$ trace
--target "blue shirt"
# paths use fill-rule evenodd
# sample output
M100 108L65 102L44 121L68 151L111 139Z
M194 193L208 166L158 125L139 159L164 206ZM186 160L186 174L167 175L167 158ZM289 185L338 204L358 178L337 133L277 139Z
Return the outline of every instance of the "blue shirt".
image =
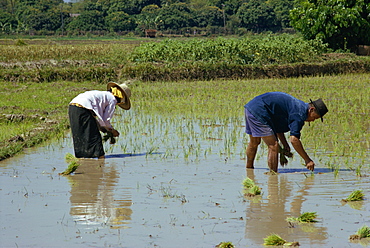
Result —
M309 104L302 101L286 93L280 92L270 92L258 96L253 99L244 106L246 109L262 123L268 125L276 133L282 133L290 131L290 135L300 138L301 134L300 132L308 116L308 112Z

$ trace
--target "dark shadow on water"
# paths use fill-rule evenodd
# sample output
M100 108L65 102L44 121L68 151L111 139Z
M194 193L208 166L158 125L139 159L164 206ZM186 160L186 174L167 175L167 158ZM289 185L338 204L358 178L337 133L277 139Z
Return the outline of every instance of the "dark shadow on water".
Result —
M107 155L106 154L105 159L114 158L121 158L130 157L143 156L152 155L163 154L161 153L141 153L135 154L129 153L131 154L113 154Z

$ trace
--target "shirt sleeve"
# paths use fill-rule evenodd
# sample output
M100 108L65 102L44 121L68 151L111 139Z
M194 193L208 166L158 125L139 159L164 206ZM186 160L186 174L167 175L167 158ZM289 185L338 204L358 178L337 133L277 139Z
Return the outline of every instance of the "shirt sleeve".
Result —
M292 136L298 137L296 138L300 139L301 135L301 131L304 125L304 121L300 120L302 119L297 117L299 116L295 117L297 118L293 117L289 124L290 134Z
M94 111L97 111L97 118L99 125L108 128L113 128L110 122L114 114L115 110L115 103L113 102L109 102L109 103L104 109L100 108L94 109Z

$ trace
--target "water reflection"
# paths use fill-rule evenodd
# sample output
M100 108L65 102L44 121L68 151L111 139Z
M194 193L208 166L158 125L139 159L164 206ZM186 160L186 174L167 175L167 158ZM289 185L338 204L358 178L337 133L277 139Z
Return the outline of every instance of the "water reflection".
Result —
M317 224L310 224L312 223L290 225L286 220L287 217L299 217L302 213L302 205L305 201L305 197L308 193L314 182L312 177L305 178L303 182L299 182L299 188L298 192L293 192L296 182L288 181L288 174L268 175L264 175L263 180L267 178L267 183L260 182L256 179L253 169L247 169L247 177L251 178L256 184L262 188L263 198L260 202L253 201L249 201L249 206L246 211L246 220L245 235L247 239L251 239L258 244L262 244L266 237L274 233L279 235L288 242L308 240L313 244L323 244L327 237L326 227L321 227Z
M78 223L82 224L91 225L101 224L108 225L112 228L127 228L130 222L132 213L131 206L131 197L127 194L123 194L122 199L116 199L117 197L114 193L116 190L119 177L119 173L114 166L106 166L104 160L84 159L80 159L81 163L77 170L75 175L68 177L71 186L70 197L71 206L70 213Z

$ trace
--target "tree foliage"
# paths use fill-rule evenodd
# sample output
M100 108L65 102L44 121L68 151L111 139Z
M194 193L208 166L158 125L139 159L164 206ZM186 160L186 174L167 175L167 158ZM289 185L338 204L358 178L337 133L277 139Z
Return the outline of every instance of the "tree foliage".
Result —
M254 0L242 4L238 10L237 14L236 14L239 19L241 24L248 28L250 30L257 32L268 30L277 30L281 28L281 24L277 22L277 18L273 8L269 3L263 0Z
M201 31L207 34L218 32L241 34L248 32L278 31L282 29L292 27L301 32L306 39L318 39L329 44L334 49L344 49L353 47L359 44L370 45L370 0L230 0L78 0L66 3L62 0L0 0L0 33L6 34L39 31L62 31L66 30L73 33L95 31L115 32L132 31L144 34L143 29L156 29L163 32L180 32L187 30Z
M302 33L305 38L310 39L318 38L327 43L334 49L345 49L354 47L360 44L370 44L370 0L301 0L299 7L294 8L291 12L291 23L294 28Z

